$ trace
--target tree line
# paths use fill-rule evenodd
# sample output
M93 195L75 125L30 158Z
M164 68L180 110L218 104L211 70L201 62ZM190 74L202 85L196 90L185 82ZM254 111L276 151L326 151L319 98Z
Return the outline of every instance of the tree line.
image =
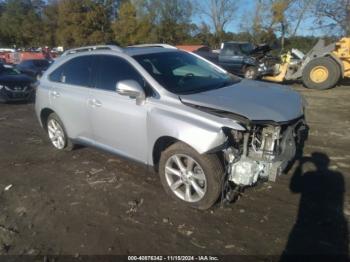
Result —
M43 46L64 46L64 48L88 45L114 43L122 46L143 43L196 44L205 44L217 49L221 42L231 40L275 44L283 48L291 46L306 50L310 48L316 41L312 30L322 31L325 35L337 36L350 34L350 0L252 0L248 1L240 0L46 0L0 0L0 46L34 47ZM308 27L312 27L309 36L300 36L301 28L305 34L305 20L310 20ZM239 32L234 33L229 30L232 23L238 24L240 28ZM248 2L252 3L250 10L239 12Z

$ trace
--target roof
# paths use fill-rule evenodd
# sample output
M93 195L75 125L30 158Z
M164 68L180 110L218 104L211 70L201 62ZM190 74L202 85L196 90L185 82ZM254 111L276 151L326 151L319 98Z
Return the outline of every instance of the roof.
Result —
M177 45L176 47L179 49L186 51L192 52L196 51L201 48L206 47L208 46L202 45Z
M176 49L166 48L160 47L128 47L123 49L124 53L131 56L141 55L158 53L175 52L180 50Z
M249 42L239 41L225 41L227 42L223 42L223 44L228 44L226 43L235 44L249 44Z
M179 51L178 49L172 46L164 44L144 44L146 45L131 46L124 48L119 47L117 46L109 45L89 46L71 49L63 53L61 57L62 57L75 54L80 54L88 52L92 52L93 53L97 51L110 51L123 53L130 56L149 54L156 53L174 52Z
M15 52L15 49L7 48L0 48L0 52L11 52L11 53Z
M168 44L160 43L151 43L147 44L142 44L127 46L130 47L160 47L165 48L176 49L176 47Z

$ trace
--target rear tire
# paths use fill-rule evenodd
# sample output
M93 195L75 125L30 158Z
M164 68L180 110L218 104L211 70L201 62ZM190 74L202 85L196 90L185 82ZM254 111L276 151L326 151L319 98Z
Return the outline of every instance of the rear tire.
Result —
M341 73L339 65L330 57L321 57L311 60L306 66L303 71L302 75L302 79L303 83L307 88L314 89L324 90L332 88L337 84L340 79Z
M166 192L174 199L180 203L195 208L203 210L208 209L213 206L220 196L222 179L224 175L224 169L217 155L213 154L200 154L189 146L181 142L177 142L162 152L159 164L159 173L161 182ZM183 166L181 169L179 165Z
M62 122L56 113L51 113L48 118L46 122L46 129L48 134L49 140L50 140L52 145L58 150L62 150L69 151L73 150L74 146L74 145L68 136L64 126Z

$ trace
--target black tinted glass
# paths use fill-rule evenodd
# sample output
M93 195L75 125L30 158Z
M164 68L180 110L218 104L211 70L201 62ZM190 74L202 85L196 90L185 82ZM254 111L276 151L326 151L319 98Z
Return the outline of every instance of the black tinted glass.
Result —
M49 77L51 81L53 81L65 83L75 85L90 87L91 85L92 58L91 56L81 56L83 57L78 57L71 60L61 66L52 73Z
M19 65L19 66L24 67L28 67L32 65L32 62L29 60L24 60L26 61L22 61Z
M33 62L36 67L47 67L49 66L49 62L46 60L34 60Z
M119 81L126 80L133 80L138 81L142 86L142 78L138 72L126 61L124 59L113 56L101 55L99 58L99 80L96 87L100 89L106 90L115 91L116 85Z
M241 44L240 47L242 53L248 55L253 51L254 47L252 44L247 43L245 44Z
M3 67L5 68L0 68L0 75L18 75L20 74L19 71L13 68L7 68Z

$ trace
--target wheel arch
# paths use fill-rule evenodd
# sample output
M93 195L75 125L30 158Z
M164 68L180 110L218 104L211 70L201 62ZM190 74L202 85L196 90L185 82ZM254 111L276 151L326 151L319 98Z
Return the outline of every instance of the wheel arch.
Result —
M40 115L40 120L42 125L45 130L47 130L47 120L50 114L55 113L52 109L48 108L45 108L41 110Z
M325 56L328 57L329 57L334 60L339 67L340 69L341 74L341 78L344 78L344 73L345 71L343 62L335 55L331 53Z
M157 173L158 171L158 165L160 160L161 154L166 149L173 144L180 141L174 137L168 136L162 136L156 140L153 146L153 147L152 153L153 167Z
M222 123L214 120L214 117L206 113L197 110L196 113L191 107L185 107L186 111L179 111L177 108L172 111L166 111L159 108L153 110L148 123L149 128L148 132L147 161L149 165L154 165L156 166L159 155L162 151L158 149L163 149L175 142L180 141L194 149L200 154L205 154L227 142L227 137L223 130L223 126L227 126L234 129L241 130L245 129L232 121L227 120L227 123ZM226 120L219 120L223 122Z

